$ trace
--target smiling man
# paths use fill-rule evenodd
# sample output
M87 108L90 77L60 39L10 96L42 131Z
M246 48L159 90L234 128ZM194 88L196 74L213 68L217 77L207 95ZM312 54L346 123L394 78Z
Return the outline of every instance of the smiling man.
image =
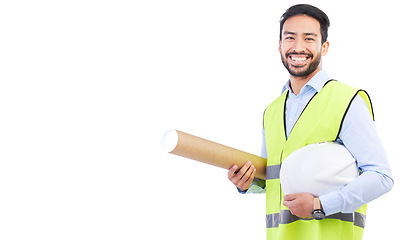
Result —
M266 193L266 215L267 239L300 239L353 240L362 239L366 216L366 204L391 190L393 183L389 164L374 124L371 102L366 92L343 84L330 78L322 68L322 56L326 55L329 49L327 38L329 19L323 11L311 5L299 4L288 9L283 15L280 22L280 30L279 51L282 61L290 76L283 89L283 94L267 107L264 114L262 157L267 158L266 180L254 179L255 167L249 162L240 168L233 166L228 173L228 177L241 193ZM280 185L279 176L282 161L295 150L310 144L324 141L336 141L346 147L355 159L361 175L350 183L336 191L320 196L314 196L308 193L301 193L284 195Z

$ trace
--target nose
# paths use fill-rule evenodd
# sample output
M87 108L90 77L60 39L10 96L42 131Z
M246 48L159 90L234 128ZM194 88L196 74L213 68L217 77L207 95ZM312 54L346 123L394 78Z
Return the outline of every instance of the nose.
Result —
M293 45L295 52L301 53L299 52L305 52L306 49L305 48L304 41L302 39L298 38L294 41L294 47Z

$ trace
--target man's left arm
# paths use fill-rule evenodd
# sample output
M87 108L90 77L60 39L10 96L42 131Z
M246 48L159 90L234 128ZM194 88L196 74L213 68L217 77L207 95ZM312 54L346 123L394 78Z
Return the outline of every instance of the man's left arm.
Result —
M359 169L361 173L359 177L339 190L319 197L324 211L327 216L339 212L350 213L355 211L363 205L375 199L388 192L392 189L394 183L386 154L376 130L375 124L364 100L358 94L353 101L345 117L338 140L342 142L356 160Z

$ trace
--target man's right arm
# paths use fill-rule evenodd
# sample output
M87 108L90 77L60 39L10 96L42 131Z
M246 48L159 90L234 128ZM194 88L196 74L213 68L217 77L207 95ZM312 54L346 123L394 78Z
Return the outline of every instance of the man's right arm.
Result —
M246 163L241 169L238 173L242 172L242 175L235 175L237 167L238 166L232 166L228 173L228 177L231 182L236 186L240 194L250 193L265 193L266 191L265 180L254 178L254 173L251 177L252 172L250 171L245 171L245 169L249 170L251 164ZM266 144L265 139L265 133L264 128L262 132L263 137L262 140L261 157L266 158L267 158ZM242 176L243 176L244 176L244 182L240 181ZM239 186L237 185L240 184Z

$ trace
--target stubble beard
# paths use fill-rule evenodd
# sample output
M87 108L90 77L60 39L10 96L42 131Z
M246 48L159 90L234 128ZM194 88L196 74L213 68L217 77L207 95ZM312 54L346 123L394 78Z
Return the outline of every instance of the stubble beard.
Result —
M292 69L293 68L297 69L301 69L306 67L306 65L302 66L290 66L290 65L287 61L288 56L293 53L287 53L285 57L282 54L281 56L282 62L283 64L290 74L291 75L295 77L304 77L308 76L314 72L319 66L321 62L321 55L320 55L314 59L312 58L313 60L305 70L301 71L297 71ZM310 57L312 56L314 55L310 55Z

